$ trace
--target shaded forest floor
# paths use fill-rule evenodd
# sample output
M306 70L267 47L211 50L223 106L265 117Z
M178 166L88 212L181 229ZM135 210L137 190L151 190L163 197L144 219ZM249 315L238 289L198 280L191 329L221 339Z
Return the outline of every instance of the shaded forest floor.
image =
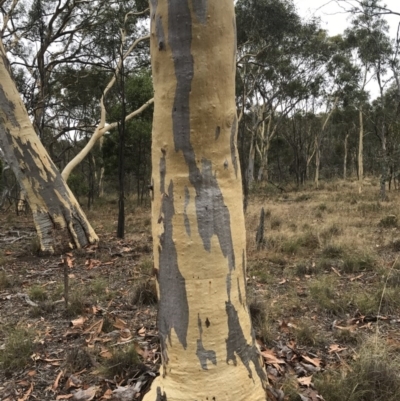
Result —
M310 188L281 192L273 188L260 189L252 195L246 216L248 243L248 297L254 325L270 383L269 400L334 401L396 400L400 398L399 358L400 342L400 224L400 191L389 192L389 202L379 202L379 181L367 180L360 195L357 183L340 181L322 183L319 190ZM32 221L29 216L16 216L11 210L0 213L0 400L96 400L121 399L113 392L119 385L121 390L136 386L143 393L150 376L148 370L156 372L160 361L156 325L156 306L151 249L150 210L129 204L126 214L126 239L115 239L117 204L103 198L87 214L101 240L99 247L74 251L61 257L39 257ZM266 213L265 237L262 249L257 250L255 238L262 206ZM69 301L67 310L64 301L64 269L68 275Z

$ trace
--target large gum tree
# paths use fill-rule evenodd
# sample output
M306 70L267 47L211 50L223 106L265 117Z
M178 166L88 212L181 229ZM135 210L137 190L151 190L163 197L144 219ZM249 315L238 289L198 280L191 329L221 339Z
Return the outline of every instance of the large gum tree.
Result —
M52 253L75 247L79 248L98 241L98 238L78 203L57 168L51 160L35 131L12 77L8 62L3 46L0 40L0 146L8 163L11 167L32 211L34 222L42 251Z
M154 246L154 258L159 290L159 307L158 324L162 345L162 367L160 376L154 381L151 390L145 397L145 401L187 401L191 400L246 401L265 400L265 375L253 334L246 301L246 243L240 170L236 145L237 125L235 98L235 63L236 43L234 5L232 0L151 0L151 51L155 98L152 153L153 173L152 227Z

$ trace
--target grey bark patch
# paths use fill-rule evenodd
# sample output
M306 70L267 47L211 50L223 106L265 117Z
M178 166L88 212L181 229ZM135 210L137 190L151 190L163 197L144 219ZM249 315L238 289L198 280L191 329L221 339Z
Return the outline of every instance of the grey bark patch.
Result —
M192 6L195 13L196 17L200 23L205 24L206 24L207 20L207 5L208 1L206 0L192 0Z
M211 239L213 235L217 236L223 254L228 260L229 272L235 268L235 258L231 230L231 226L229 210L224 203L223 196L216 180L212 173L212 168L211 161L203 159L202 164L201 181L193 179L193 183L196 189L196 197L195 199L199 232L206 250L211 252Z
M15 106L8 98L5 93L1 84L0 85L0 108L9 122L15 127L19 127L19 123L15 117Z
M220 126L217 126L215 132L215 140L219 140L218 139L220 135L221 130Z
M190 200L190 195L189 190L185 185L185 193L184 212L184 223L186 232L189 237L191 237L191 232L190 223L189 219L187 215L187 208L189 204Z
M189 317L189 310L185 284L185 280L179 270L177 257L177 253L173 237L173 224L172 220L175 213L174 204L173 184L171 180L168 190L168 194L163 195L161 210L163 217L164 232L160 238L159 257L159 279L160 297L158 317L158 324L163 348L166 352L167 345L165 340L170 337L171 330L174 329L181 345L186 349L187 345L187 336Z
M200 364L203 370L208 370L207 363L208 360L215 365L217 365L216 353L212 350L206 350L203 345L202 340L202 335L203 331L201 322L200 315L198 315L198 319L199 339L197 339L197 346L196 355L198 358L200 362ZM206 326L207 324L208 318L206 321Z
M150 16L153 21L154 19L156 14L156 10L158 5L158 0L150 0L150 4L151 12Z
M230 143L231 153L231 157L232 163L234 167L235 173L236 178L237 178L238 172L238 165L237 158L236 145L237 125L237 118L236 114L235 114L231 129Z
M215 177L213 177L211 161L203 159L201 173L197 165L195 155L190 138L190 115L189 100L193 75L193 59L191 53L192 29L191 15L187 0L170 0L168 4L169 14L169 25L168 38L173 57L177 84L172 114L175 151L182 151L184 158L189 170L189 179L196 191L195 203L199 233L202 239L204 248L210 252L211 244L211 237L215 234L218 238L222 252L228 260L229 271L235 268L235 259L232 240L229 211L224 202L222 194Z
M265 372L260 362L260 357L253 337L252 344L248 344L243 333L240 323L237 311L230 302L226 302L226 310L228 318L228 338L226 339L227 355L226 363L233 362L234 365L237 365L236 354L241 360L241 361L248 371L249 377L253 379L253 373L249 363L252 362L257 375L259 378L263 386L265 386L266 376Z
M160 190L161 194L165 193L165 183L166 169L166 165L165 152L162 157L160 159L159 169L160 175Z
M226 159L224 162L224 169L228 169L229 165L228 161Z
M164 30L162 22L162 17L159 15L157 15L156 20L156 34L158 46L158 49L161 51L166 50L165 41L165 37Z

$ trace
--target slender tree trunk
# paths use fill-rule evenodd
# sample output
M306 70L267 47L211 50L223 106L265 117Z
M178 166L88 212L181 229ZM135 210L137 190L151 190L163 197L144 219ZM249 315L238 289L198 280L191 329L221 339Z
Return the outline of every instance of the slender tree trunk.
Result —
M358 156L357 160L358 164L358 168L357 172L359 183L359 193L363 192L362 191L363 183L363 178L364 174L363 169L363 147L364 129L363 110L362 105L360 105L359 112L359 137ZM361 89L364 90L366 84L367 78L368 68L366 64L365 68L363 82Z
M386 201L387 199L386 190L386 186L388 165L387 156L386 135L384 123L383 122L382 133L382 139L381 137L382 145L382 159L381 170L380 191L380 197L382 201Z
M20 185L27 198L30 207L32 211L35 225L40 242L42 251L50 252L61 251L72 246L81 247L97 242L98 238L69 188L44 148L35 131L15 85L11 77L9 66L3 47L0 41L0 146Z
M125 122L126 112L125 91L124 68L124 63L122 60L121 67L119 73L120 77L119 81L121 100L121 121L118 125L119 142L118 147L118 190L119 194L118 205L118 213L117 236L119 238L124 238L125 228L125 209L124 205L125 195L125 190L124 186L125 182L125 140L126 134L125 130L126 126ZM122 54L120 55L121 59L123 59Z
M318 136L316 136L315 141L316 152L315 153L315 183L317 190L319 187L319 180L320 162L320 141Z
M187 0L151 0L151 50L155 99L152 151L153 180L152 224L154 247L154 260L159 289L158 326L161 340L162 372L153 382L151 390L145 397L145 401L186 401L190 400L247 401L265 401L265 375L252 331L246 300L246 241L243 210L241 176L236 144L237 122L235 99L235 28L234 5L232 0L191 1Z
M362 190L363 180L363 144L364 130L363 115L362 108L360 108L359 113L359 125L360 123L359 132L359 136L358 157L358 173L359 187L359 191L361 194Z
M104 175L105 169L103 165L100 169L99 182L98 181L99 193L99 197L103 197L104 195Z
M255 143L254 145L255 138L255 134L253 130L250 146L249 157L249 159L247 173L247 183L250 189L254 181L254 174L255 154Z
M349 133L347 133L345 137L344 144L344 152L343 169L343 179L346 180L347 178L347 167L348 149L348 143Z
M338 103L339 99L337 96L334 101L333 105L326 118L322 127L321 131L319 135L318 134L316 135L315 144L315 151L316 157L315 164L316 168L315 175L315 180L316 188L320 187L319 186L320 159L321 155L320 150L321 146L322 138L324 134L328 123Z

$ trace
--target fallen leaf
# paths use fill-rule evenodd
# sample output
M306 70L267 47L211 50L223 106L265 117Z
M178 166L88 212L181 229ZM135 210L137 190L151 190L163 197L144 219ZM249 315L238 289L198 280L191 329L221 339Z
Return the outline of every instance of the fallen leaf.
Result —
M350 281L354 281L363 277L364 275L364 273L363 273L359 275L350 279Z
M55 392L57 390L59 383L60 378L61 378L64 373L63 371L60 371L55 380L52 386L52 390Z
M93 324L87 329L82 333L86 334L89 333L93 333L97 335L98 334L101 332L104 320L102 319Z
M58 395L56 398L56 400L60 400L69 399L73 397L75 395L73 394L68 394L66 395Z
M18 401L26 401L29 397L33 390L33 383L31 383L29 388L25 394L24 394L22 398L18 398Z
M99 387L95 386L92 386L85 390L80 390L76 391L73 395L73 400L78 401L91 401L95 397L97 390L98 392Z
M356 331L356 326L341 326L335 325L334 328L336 329L348 331L352 332Z
M65 385L65 389L67 390L73 387L76 388L81 387L82 383L82 381L75 375L73 375L71 374L68 379Z
M101 261L99 260L88 258L85 263L85 265L89 270L99 266L101 265Z
M115 321L113 324L114 327L118 329L122 329L121 330L126 328L127 326L127 322L117 317L116 316Z
M98 354L102 357L106 359L111 359L113 355L107 348L103 348L101 352Z
M289 333L290 331L290 330L287 323L283 320L284 321L280 322L279 327L280 331L281 331L285 333Z
M320 367L321 363L321 359L317 358L311 358L305 355L302 355L302 358L306 361L312 364L317 367Z
M305 386L309 387L311 384L312 380L312 376L308 376L306 377L302 377L297 379L299 384Z
M331 353L336 352L340 352L347 349L348 348L342 348L337 344L332 344L331 346L330 344L329 351L327 352Z
M273 364L285 364L285 361L282 359L277 358L274 354L272 350L268 350L268 349L260 352L263 357L265 358L266 362L266 363Z
M75 327L79 327L83 325L85 323L86 319L86 318L81 316L81 317L78 318L73 320L70 322L70 326Z

